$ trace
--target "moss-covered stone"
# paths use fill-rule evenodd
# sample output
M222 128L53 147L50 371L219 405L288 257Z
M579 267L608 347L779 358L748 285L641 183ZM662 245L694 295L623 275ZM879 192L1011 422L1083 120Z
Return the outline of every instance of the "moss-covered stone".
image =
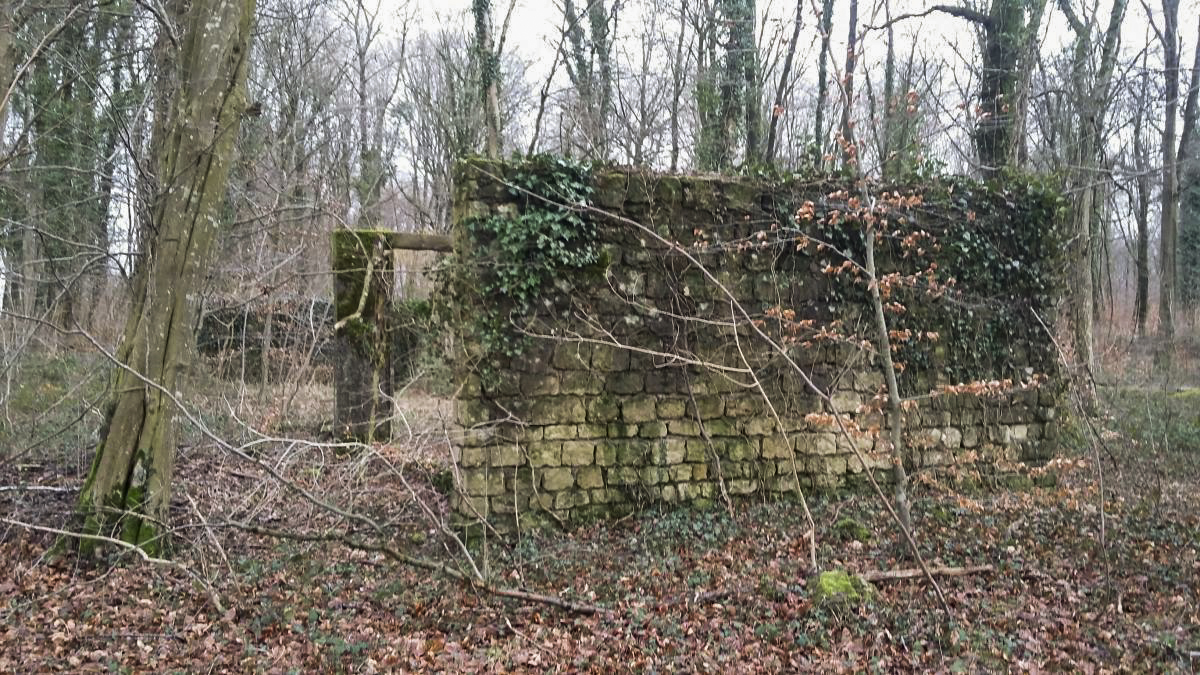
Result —
M623 421L635 423L646 422L656 419L656 400L652 397L639 397L624 400L621 404L621 414Z
M664 399L657 402L656 409L657 415L660 420L669 420L683 417L686 411L686 405L684 401L680 399Z
M531 467L556 467L562 465L562 443L555 441L537 441L529 444L527 450L529 458L529 463Z
M643 438L651 439L660 438L667 436L668 430L667 426L664 422L658 421L651 421L639 425L639 430L638 435Z
M581 488L591 489L604 487L603 473L601 468L597 466L586 466L578 469L576 473L576 483Z
M809 580L808 586L810 598L814 604L838 603L856 606L869 602L876 596L877 592L871 584L857 575L853 575L841 570L829 570L821 573L814 578Z
M534 399L529 406L529 417L526 421L541 424L568 424L579 423L588 421L585 407L581 398L573 396L559 396L557 397L545 397Z
M542 489L549 492L553 492L563 490L574 486L574 478L572 470L568 468L547 468L542 471Z
M562 448L562 464L569 466L583 466L593 464L594 460L595 443L591 441L584 441L576 440L574 441L564 441Z
M852 518L847 517L839 520L835 523L833 529L842 540L849 541L857 541L866 543L870 541L872 537L871 532L867 527L860 522Z

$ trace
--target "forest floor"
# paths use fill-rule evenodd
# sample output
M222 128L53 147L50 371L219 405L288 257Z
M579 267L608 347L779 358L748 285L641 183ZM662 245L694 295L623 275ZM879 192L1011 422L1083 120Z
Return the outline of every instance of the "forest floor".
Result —
M221 450L193 428L185 432L177 467L174 566L139 562L127 554L116 567L47 556L56 535L15 525L64 526L74 498L84 452L25 453L19 461L0 458L0 557L8 569L0 578L0 672L98 672L683 671L717 672L1000 671L1200 671L1200 395L1143 388L1105 390L1110 414L1098 423L1103 448L1070 450L1050 464L1056 485L958 489L919 479L914 486L918 542L931 565L991 565L991 571L939 579L951 611L947 615L925 580L880 581L867 604L814 603L808 588L812 572L803 511L797 503L751 502L701 511L651 509L619 522L599 523L566 533L527 533L517 541L473 547L474 557L500 584L605 608L605 613L587 614L489 595L432 572L396 564L383 555L334 542L260 536L238 526L248 521L278 531L370 541L301 494L270 480L262 467ZM412 410L409 440L348 457L325 445L277 439L279 424L242 430L249 453L311 494L385 523L389 546L457 567L466 560L424 514L444 515L446 502L435 485L445 478L445 438L414 430L445 413L445 403L415 394L401 401ZM861 572L914 567L877 499L867 494L811 497L821 568ZM1105 475L1102 513L1097 459Z

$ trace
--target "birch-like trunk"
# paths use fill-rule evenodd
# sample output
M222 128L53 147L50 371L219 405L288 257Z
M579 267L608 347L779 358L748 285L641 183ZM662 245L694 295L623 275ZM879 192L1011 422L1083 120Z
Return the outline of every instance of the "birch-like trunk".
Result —
M130 311L117 354L120 365L113 374L112 394L100 443L77 505L84 533L111 535L157 555L166 544L168 510L175 452L173 396L190 346L189 295L203 279L215 237L237 133L245 106L244 87L255 0L193 0L182 20L184 30L177 59L178 87L172 94L171 111L155 154L160 184L151 215L157 230L135 281ZM84 553L95 548L94 543L84 540L79 546Z

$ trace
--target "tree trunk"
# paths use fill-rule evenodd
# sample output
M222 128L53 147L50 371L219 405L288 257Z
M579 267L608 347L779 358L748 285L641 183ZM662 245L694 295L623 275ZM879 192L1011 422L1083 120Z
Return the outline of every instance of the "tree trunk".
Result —
M1170 347L1169 343L1174 337L1174 318L1173 314L1177 279L1177 265L1176 252L1178 233L1178 174L1176 160L1176 119L1178 110L1179 78L1179 61L1177 32L1179 0L1162 0L1164 15L1163 39L1166 85L1165 98L1166 106L1161 148L1163 158L1160 239L1159 335L1163 343L1160 347L1159 358L1161 367L1169 367Z
M7 99L6 95L14 79L16 67L16 52L14 46L14 38L17 24L16 9L14 0L0 0L0 129L6 129L8 119L7 112ZM0 150L5 149L1 144Z
M802 28L801 14L803 10L803 0L797 0L796 14L792 34L776 91L771 112L768 135L765 151L765 161L769 166L774 164L779 119L785 112L784 103L799 36Z
M1074 280L1070 290L1073 343L1076 359L1080 369L1076 384L1082 396L1085 410L1095 413L1096 399L1090 372L1094 364L1093 341L1096 298L1098 290L1094 270L1096 233L1098 180L1101 156L1100 140L1104 134L1109 91L1116 59L1120 28L1125 14L1126 0L1118 0L1113 4L1102 47L1099 70L1090 86L1087 81L1087 69L1092 50L1092 24L1082 22L1067 0L1059 0L1059 5L1076 35L1071 77L1075 104L1078 111L1078 136L1073 185L1075 192L1072 215L1075 245L1071 255Z
M1200 41L1195 49L1183 117L1183 122L1177 157L1177 188L1180 204L1179 209L1177 267L1181 274L1177 284L1177 294L1180 307L1186 309L1194 309L1200 290L1200 213L1200 167L1194 153L1197 131L1197 118L1200 113L1198 102L1200 95Z
M1149 208L1151 196L1151 183L1148 153L1143 137L1143 131L1145 112L1143 106L1136 106L1133 127L1133 157L1136 180L1137 205L1135 215L1137 228L1135 261L1136 279L1134 318L1137 336L1145 337L1149 305L1150 268L1149 257ZM1143 55L1143 62L1141 72L1141 100L1147 100L1149 89L1149 72L1146 66L1148 50Z
M834 0L823 0L820 21L821 45L818 62L818 87L813 136L813 141L817 159L821 160L828 140L826 135L824 118L828 95L828 65L832 27L832 17L834 5Z
M498 55L494 53L491 29L491 0L474 0L473 5L476 33L476 47L480 61L482 94L485 115L487 156L493 159L498 159L501 151L500 136L500 120L498 98L499 60Z
M755 29L756 25L756 0L744 0L743 15L744 22L740 40L741 58L743 65L744 122L746 134L746 149L744 163L749 166L760 162L762 155L762 118L760 111L762 92L759 83L759 65L757 41Z
M680 11L679 33L676 40L675 61L671 64L672 72L672 100L670 110L670 136L671 140L670 161L670 172L678 172L678 163L680 151L680 126L679 122L680 106L686 75L686 67L683 49L685 38L688 9L688 0L682 0Z
M113 375L112 394L100 443L78 502L83 533L113 535L156 556L166 545L168 511L174 456L174 396L178 389L178 376L190 344L189 295L203 279L215 237L240 119L245 107L244 88L255 0L192 0L183 21L185 25L178 56L179 89L175 91L166 133L155 151L161 186L152 208L156 233L134 285L133 301L117 354L120 366ZM94 541L80 541L81 552L94 550Z
M848 166L857 166L857 149L855 144L853 112L854 92L854 72L857 60L857 40L858 0L850 0L850 6L847 36L847 48L845 66L845 73L842 85L842 114L841 125L842 147L842 156L844 164Z
M1026 0L992 0L988 15L984 17L969 17L983 27L979 104L979 118L973 135L982 175L991 176L1020 156L1019 147L1022 142L1024 89L1033 64L1024 62L1037 51L1029 48L1035 38L1046 1L1040 0L1029 7Z
M907 487L908 479L903 460L903 446L902 425L903 421L902 402L899 392L896 370L892 360L889 333L879 287L874 255L875 233L871 227L864 231L865 243L865 263L873 308L879 358L888 391L888 404L887 411L889 438L892 448L892 471L895 511L905 529L911 533L913 525Z

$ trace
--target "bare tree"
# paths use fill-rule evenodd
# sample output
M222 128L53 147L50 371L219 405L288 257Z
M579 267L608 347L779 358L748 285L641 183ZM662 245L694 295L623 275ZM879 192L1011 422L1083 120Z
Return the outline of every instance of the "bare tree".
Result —
M1073 201L1072 216L1075 247L1073 258L1074 282L1071 286L1073 339L1076 358L1084 373L1079 383L1087 409L1094 410L1096 404L1094 391L1090 384L1090 371L1094 364L1093 343L1093 325L1096 288L1093 282L1093 261L1095 254L1097 224L1094 220L1099 186L1101 180L1100 164L1110 89L1116 62L1120 31L1127 4L1126 0L1115 0L1102 39L1099 64L1089 79L1089 58L1093 51L1093 34L1095 30L1095 14L1082 19L1069 0L1058 0L1058 4L1075 34L1075 44L1071 67L1071 82L1078 122L1071 166L1074 177L1072 181Z
M1166 343L1175 338L1174 311L1178 269L1176 256L1178 236L1178 176L1176 146L1176 128L1179 104L1179 61L1178 20L1179 0L1162 0L1163 24L1161 30L1156 26L1164 50L1165 92L1166 108L1161 140L1162 171L1160 242L1159 336ZM1165 360L1169 359L1170 348L1165 343L1160 351Z
M487 131L487 152L490 157L498 158L501 152L500 141L501 128L498 97L499 59L493 45L493 38L490 0L473 0L473 9L476 37L475 50L479 60L481 77L480 82L482 100L485 112L485 124Z
M84 534L115 536L154 555L164 547L175 450L172 393L177 390L180 370L190 345L189 296L204 273L215 237L237 130L245 110L244 89L255 0L194 0L180 17L184 27L177 56L179 89L175 94L167 130L155 152L162 189L155 202L154 221L158 229L137 279L131 310L116 358L122 367L113 374L112 398L96 456L78 502ZM80 550L94 549L96 540L80 539Z

